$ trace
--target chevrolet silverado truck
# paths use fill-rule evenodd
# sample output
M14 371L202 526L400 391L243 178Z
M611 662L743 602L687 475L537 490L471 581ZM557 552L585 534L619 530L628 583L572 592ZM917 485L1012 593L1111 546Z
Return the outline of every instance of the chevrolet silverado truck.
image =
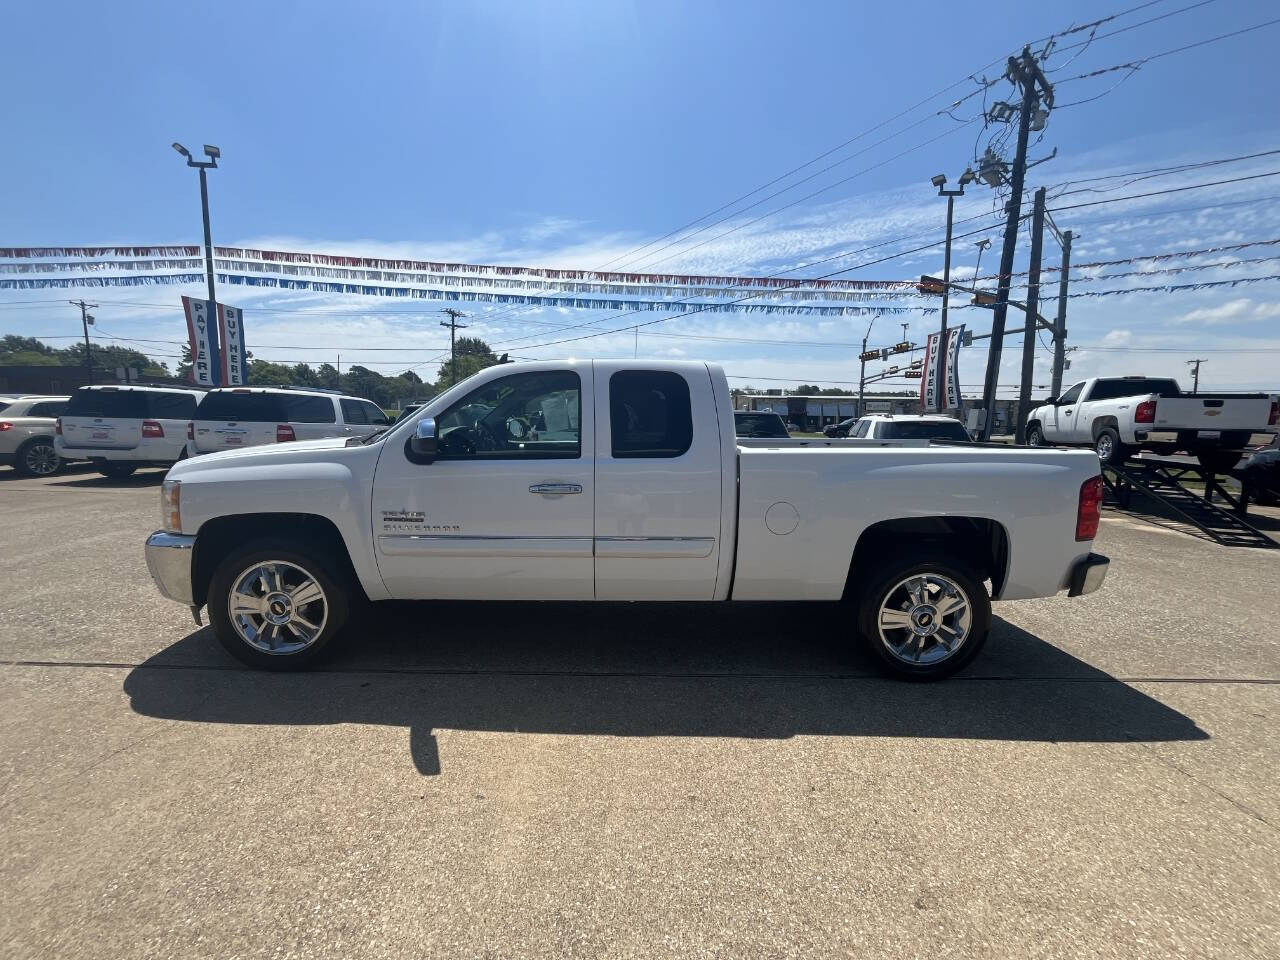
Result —
M1103 583L1109 560L1092 552L1103 490L1097 460L1091 452L917 440L737 439L726 375L714 364L581 361L500 364L453 386L400 423L370 437L282 443L191 458L171 468L161 489L163 527L146 541L146 562L162 594L190 607L198 625L205 606L216 635L231 655L264 669L298 669L321 655L357 608L379 600L734 601L845 601L851 641L862 642L887 671L910 679L937 679L959 670L979 653L989 631L990 601L1091 593Z
M1137 377L1087 379L1029 412L1026 443L1035 447L1046 444L1092 446L1103 463L1119 463L1139 450L1149 450L1164 456L1183 451L1195 455L1203 467L1216 473L1227 473L1238 463L1252 434L1270 432L1277 423L1277 401L1266 394L1184 394L1173 379Z

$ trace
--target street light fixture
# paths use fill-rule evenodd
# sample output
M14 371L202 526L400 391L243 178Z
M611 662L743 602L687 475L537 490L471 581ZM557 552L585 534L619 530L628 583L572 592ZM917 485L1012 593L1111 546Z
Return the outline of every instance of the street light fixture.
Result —
M198 169L201 197L209 310L209 323L216 323L217 309L214 281L213 252L209 211L207 180L207 170L216 167L222 151L217 146L205 144L203 150L209 160L196 160L188 150L181 143L173 142L172 148L186 159L187 165Z
M935 391L939 410L947 409L944 394L945 358L947 350L947 323L950 282L951 248L953 227L954 197L963 195L965 186L977 179L975 174L971 168L966 168L960 178L958 188L948 190L945 186L948 178L942 173L931 178L931 184L937 188L939 196L947 197L947 219L942 296L940 334L937 349Z

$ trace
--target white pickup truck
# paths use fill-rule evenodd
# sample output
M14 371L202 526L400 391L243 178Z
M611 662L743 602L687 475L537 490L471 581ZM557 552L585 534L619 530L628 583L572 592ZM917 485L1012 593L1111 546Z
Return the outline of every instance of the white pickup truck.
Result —
M1184 394L1173 379L1137 377L1087 379L1029 412L1026 443L1033 446L1048 444L1092 446L1103 463L1119 463L1141 448L1166 456L1181 450L1196 455L1205 469L1226 473L1238 463L1251 435L1270 431L1277 422L1277 401L1265 394Z
M414 599L665 601L848 601L851 639L859 638L888 671L916 680L944 677L973 660L989 632L990 600L1090 593L1101 585L1109 561L1091 552L1103 488L1093 453L922 441L737 440L727 378L714 364L583 360L493 366L452 387L400 423L371 438L293 442L207 455L177 463L162 486L164 528L146 541L147 564L162 594L198 610L206 605L217 636L232 654L254 667L289 670L313 661L343 626L358 634L359 622L347 616L366 601Z

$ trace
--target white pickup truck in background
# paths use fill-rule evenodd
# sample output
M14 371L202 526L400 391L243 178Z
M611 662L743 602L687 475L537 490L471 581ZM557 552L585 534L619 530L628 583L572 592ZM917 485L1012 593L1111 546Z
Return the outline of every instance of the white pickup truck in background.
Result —
M858 639L889 672L918 680L944 677L973 660L989 632L990 600L1090 593L1101 585L1109 561L1092 551L1103 487L1091 452L921 441L737 440L726 376L713 364L586 361L495 365L449 389L399 424L364 440L338 438L264 446L191 458L172 468L162 488L164 528L146 541L147 563L162 593L199 611L205 605L218 638L234 656L268 670L301 667L320 655L340 628L359 635L365 600L847 601L850 643Z
M1162 378L1128 377L1120 378L1092 378L1076 384L1028 414L1027 443L1035 447L1046 444L1091 446L1103 463L1118 463L1142 448L1165 456L1181 451L1195 455L1206 469L1224 473L1236 466L1252 434L1273 431L1277 422L1277 400L1265 394L1183 394L1175 380Z

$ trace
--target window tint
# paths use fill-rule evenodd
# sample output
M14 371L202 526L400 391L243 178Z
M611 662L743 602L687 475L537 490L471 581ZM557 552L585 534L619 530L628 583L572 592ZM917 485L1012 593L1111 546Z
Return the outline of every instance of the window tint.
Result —
M67 401L47 401L34 404L29 408L27 415L34 417L56 417L61 415L67 407ZM0 405L0 409L3 409L3 405Z
M578 458L581 453L581 384L579 375L570 371L547 371L512 375L495 380L473 390L436 418L440 457L444 459L469 459Z
M277 396L284 413L283 421L302 423L336 423L335 407L331 398L327 396L316 396L281 394Z
M0 412L3 412L11 406L11 402L0 401Z
M895 439L930 439L969 440L968 436L963 427L958 421L945 422L941 421L897 421L884 423L883 437Z
M359 402L365 409L367 416L367 422L372 425L386 425L392 423L385 412L376 404L370 401L360 400Z
M1070 405L1076 403L1083 387L1083 383L1075 385L1059 398L1058 405Z
M155 419L174 419L189 420L194 417L197 406L196 398L192 394L181 393L153 392L148 394L148 404L150 416Z
M64 415L82 417L105 418L143 419L148 417L147 395L144 391L130 390L109 390L81 388L72 396Z
M775 413L761 413L748 412L735 414L735 427L737 436L747 438L785 438L789 436L784 423L779 415Z
M340 401L344 421L348 424L363 425L368 423L367 413L364 407L360 401L342 398Z
M871 423L869 420L860 420L850 432L850 436L857 438L864 438L867 436Z
M1141 378L1143 379L1114 379L1097 381L1089 396L1088 400L1107 400L1151 394L1157 394L1163 397L1175 397L1179 395L1179 390L1175 381L1166 379Z
M285 418L275 395L260 393L239 393L231 391L210 391L200 401L193 419L211 421L236 422L283 422Z
M678 374L665 371L621 371L610 377L610 408L612 456L616 458L669 458L681 456L690 448L692 440L692 425L690 396L687 381Z

